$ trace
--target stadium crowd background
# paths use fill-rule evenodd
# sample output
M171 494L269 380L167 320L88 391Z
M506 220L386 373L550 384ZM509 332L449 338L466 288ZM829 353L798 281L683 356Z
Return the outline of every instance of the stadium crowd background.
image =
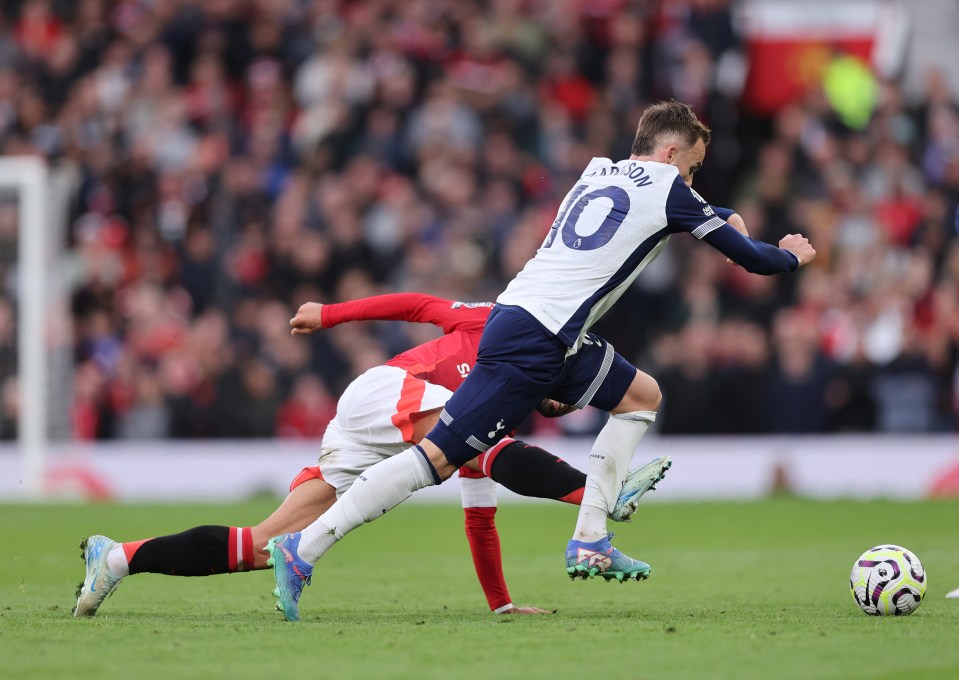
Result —
M642 107L668 96L690 103L715 131L695 188L710 201L737 209L753 236L770 242L797 230L809 236L820 255L796 277L752 277L692 239L677 237L598 329L621 353L658 378L666 398L657 431L664 434L955 430L959 419L959 247L953 220L959 195L959 107L940 74L929 71L919 98L906 98L899 82L875 82L877 97L862 119L841 115L820 86L770 118L751 116L727 74L749 66L726 1L657 2L524 0L203 0L21 0L0 9L0 154L42 153L53 165L72 164L80 174L69 226L75 354L73 438L319 436L334 411L335 396L353 376L437 331L394 324L353 324L306 338L290 338L287 323L296 307L307 300L329 302L385 292L420 291L462 300L492 300L539 246L564 195L592 156L626 157ZM13 357L15 295L7 282L0 305L0 353ZM558 421L532 420L525 427L536 432L595 430L596 414L584 413ZM13 436L17 405L15 376L2 375L2 435ZM7 208L0 215L0 248L16 240L15 213Z

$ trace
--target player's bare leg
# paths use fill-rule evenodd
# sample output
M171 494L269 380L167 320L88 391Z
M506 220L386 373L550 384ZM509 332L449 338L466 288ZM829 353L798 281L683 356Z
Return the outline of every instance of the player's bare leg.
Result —
M566 549L567 573L572 577L590 578L597 574L606 579L626 580L647 578L650 570L649 564L628 557L611 546L606 524L608 516L615 509L627 475L628 466L637 446L653 421L661 401L661 395L656 381L650 376L638 370L625 396L612 412L609 420L597 437L590 455L586 484L575 532Z
M251 528L253 544L255 551L253 569L266 569L269 555L266 549L267 543L271 537L286 533L300 531L308 526L331 507L336 501L335 489L323 479L310 479L296 486L273 513L259 524Z

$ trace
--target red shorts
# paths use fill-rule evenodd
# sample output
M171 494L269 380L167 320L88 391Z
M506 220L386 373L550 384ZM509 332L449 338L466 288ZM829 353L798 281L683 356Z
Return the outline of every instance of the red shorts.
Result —
M324 480L323 476L320 470L319 466L304 467L296 476L290 484L290 490L291 492L298 486L306 481L313 479L317 479Z

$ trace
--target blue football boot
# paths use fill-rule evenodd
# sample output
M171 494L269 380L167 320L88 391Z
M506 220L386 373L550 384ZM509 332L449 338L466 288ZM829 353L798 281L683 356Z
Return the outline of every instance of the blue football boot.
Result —
M76 592L77 602L73 610L74 617L94 616L102 603L117 587L122 578L113 574L108 565L108 556L111 550L117 543L103 535L94 535L85 539L80 543L81 557L84 561L86 570L84 582L79 585Z
M639 500L646 492L655 490L656 484L664 479L666 472L673 464L670 456L660 456L628 474L614 508L609 514L610 519L619 522L628 522L636 510Z
M609 581L614 580L621 582L632 579L637 581L648 578L651 568L647 563L631 558L612 546L610 540L614 535L610 533L605 538L592 542L569 540L566 552L566 570L571 579L581 578L585 580L597 575Z
M278 598L277 609L282 611L287 621L296 621L300 620L298 604L304 585L310 585L313 566L299 558L297 551L301 537L301 533L297 532L271 538L265 549L271 554L266 563L273 568L276 586L272 594Z

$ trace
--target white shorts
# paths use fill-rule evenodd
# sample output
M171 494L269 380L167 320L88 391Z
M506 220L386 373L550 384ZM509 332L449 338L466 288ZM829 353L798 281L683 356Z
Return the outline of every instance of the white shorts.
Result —
M443 407L452 393L448 389L414 377L401 368L382 365L370 369L351 382L342 395L337 405L336 415L330 423L323 437L318 465L324 479L336 489L337 497L345 492L362 471L382 460L402 452L413 444L413 425L412 418L415 414Z

